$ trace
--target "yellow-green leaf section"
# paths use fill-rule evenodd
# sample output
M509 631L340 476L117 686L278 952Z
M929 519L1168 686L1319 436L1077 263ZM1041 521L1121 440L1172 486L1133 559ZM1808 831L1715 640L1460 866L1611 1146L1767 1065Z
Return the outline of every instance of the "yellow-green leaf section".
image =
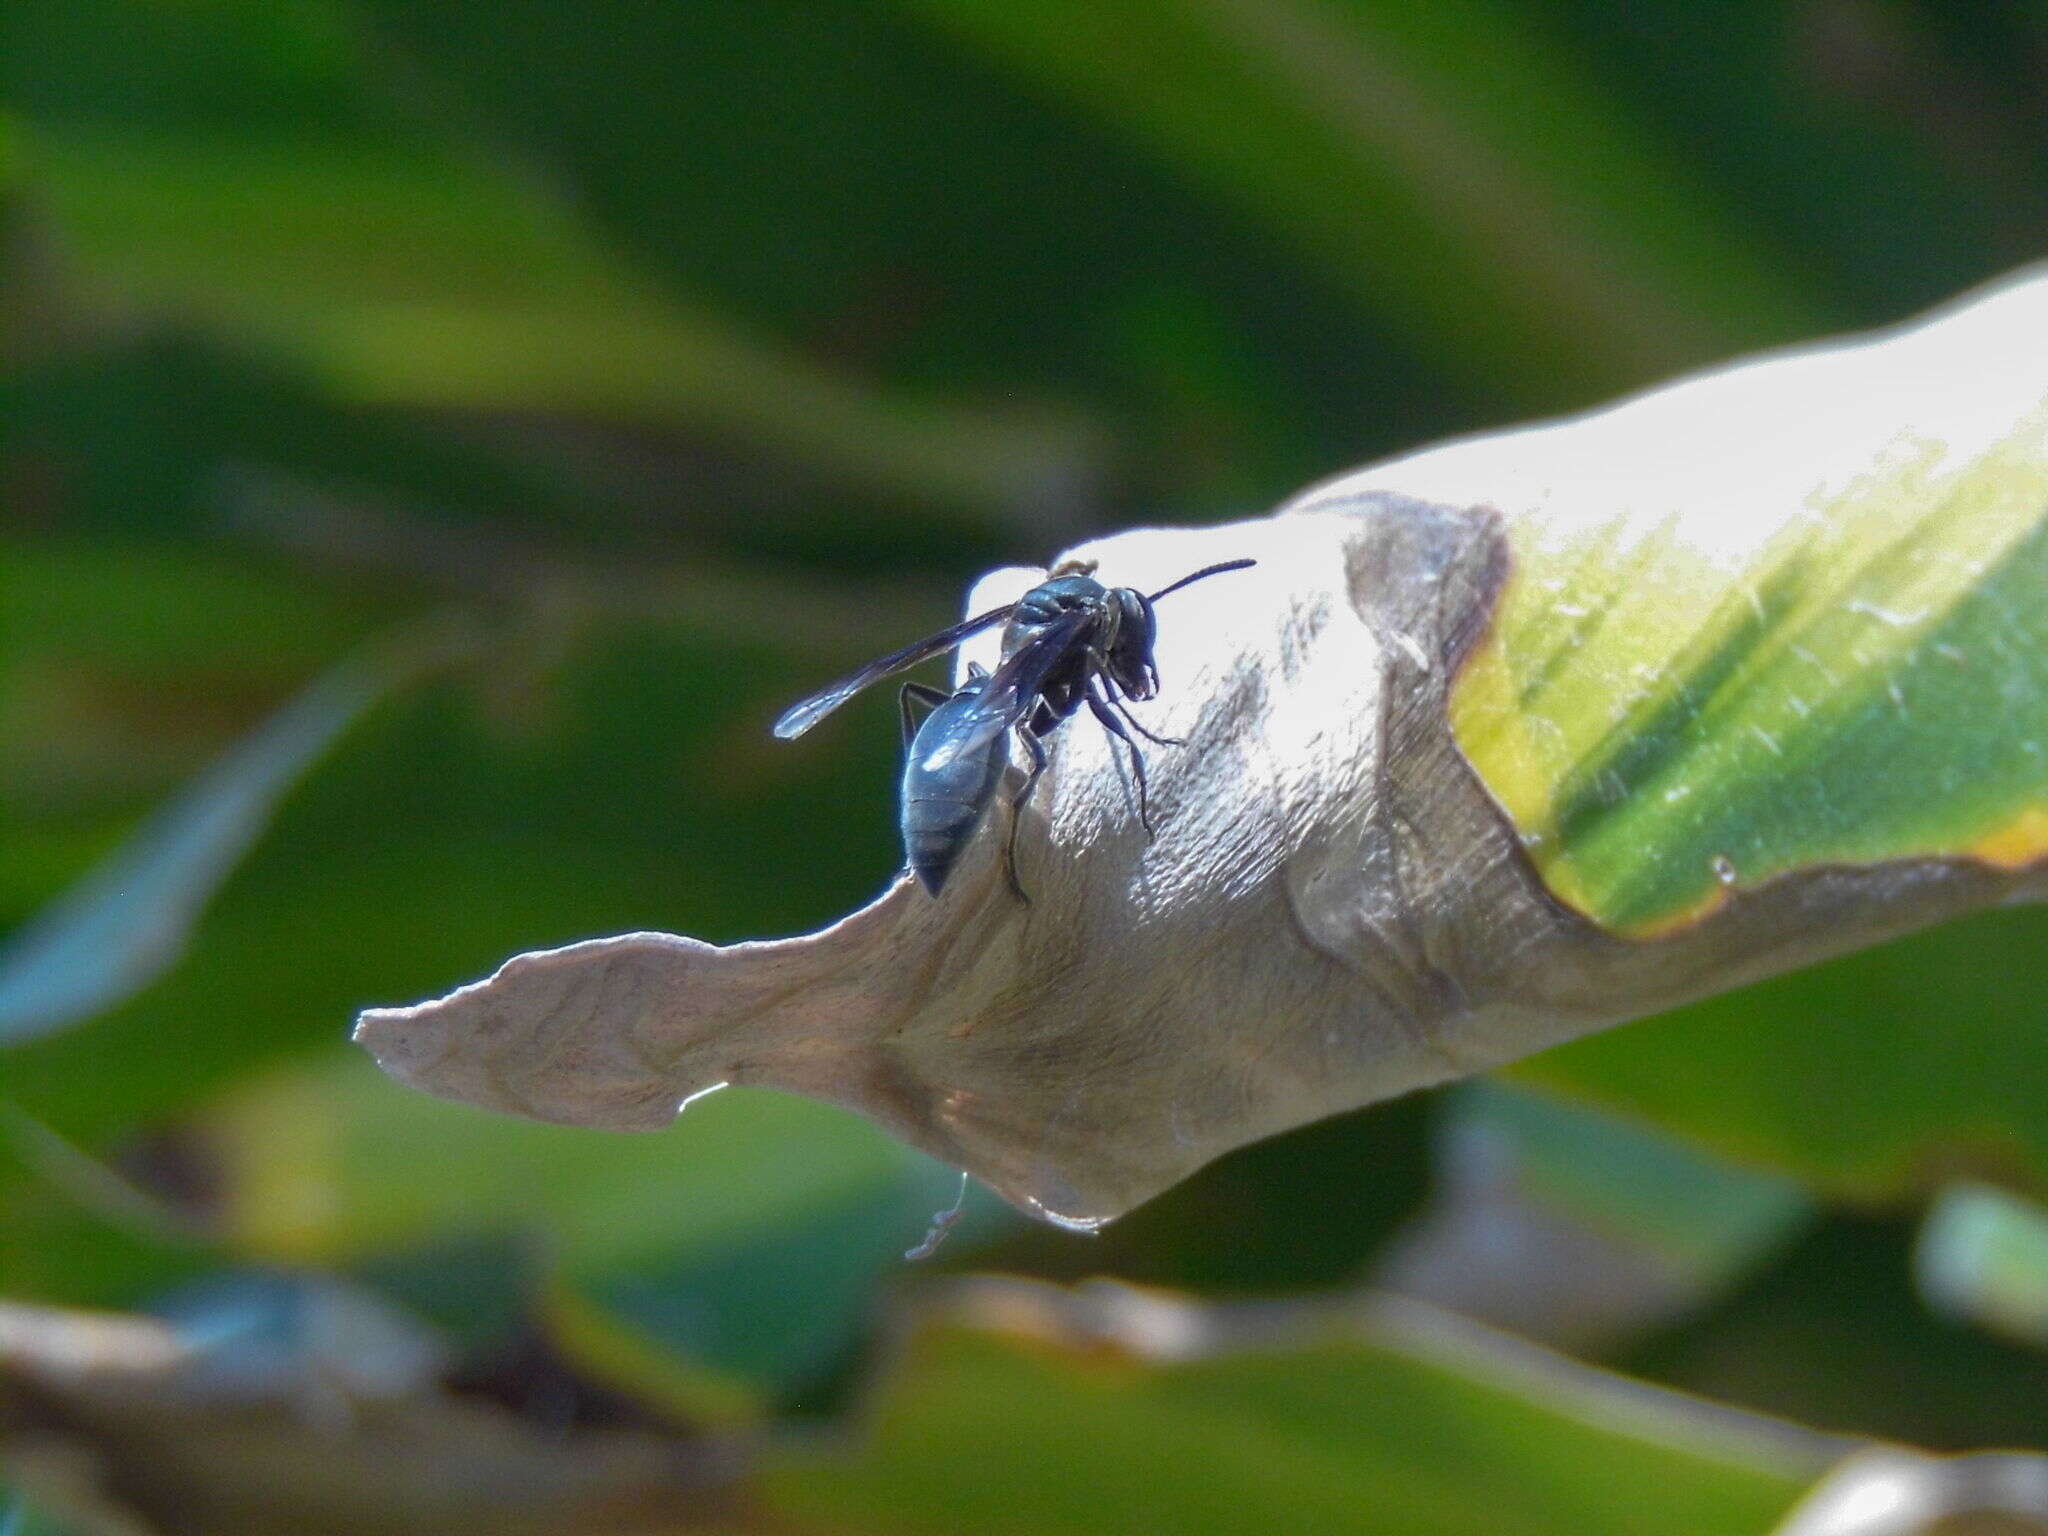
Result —
M1003 504L1087 447L1076 424L1037 413L966 410L866 384L714 311L663 291L605 248L570 208L512 175L459 160L436 145L312 134L282 145L261 137L98 131L56 125L33 134L21 173L66 262L65 282L88 312L109 323L132 312L160 313L229 343L295 362L347 400L405 407L566 411L629 424L689 423L816 464L854 483L929 500Z
M1802 1431L1784 1448L1718 1409L1691 1416L1666 1397L1588 1370L1571 1393L1558 1378L1506 1371L1480 1348L1421 1350L1334 1330L1206 1358L1158 1362L1087 1342L942 1324L920 1330L897 1361L857 1447L797 1445L768 1462L766 1504L790 1526L841 1533L970 1532L1045 1535L1162 1531L1218 1536L1279 1531L1394 1536L1622 1536L1751 1536L1774 1528L1811 1473Z
M1566 540L1509 527L1516 563L1489 635L1462 672L1450 708L1456 740L1515 825L1551 891L1608 928L1649 937L1711 912L1731 892L1812 865L1960 856L2011 869L2048 857L2048 418L2038 412L1992 445L1958 461L1933 443L1901 443L1843 488L1815 496L1740 558L1703 550L1675 517L1643 535L1644 521L1619 518Z

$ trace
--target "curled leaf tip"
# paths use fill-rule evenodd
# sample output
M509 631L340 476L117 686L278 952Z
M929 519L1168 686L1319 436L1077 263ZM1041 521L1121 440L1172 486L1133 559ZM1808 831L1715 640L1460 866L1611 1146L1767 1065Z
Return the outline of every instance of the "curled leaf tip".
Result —
M902 879L873 904L819 934L722 948L650 932L518 956L487 979L432 1003L365 1013L355 1035L390 1073L431 1092L545 1120L635 1130L663 1125L690 1096L720 1082L782 1087L847 1105L986 1182L1024 1209L1065 1226L1092 1229L1234 1145L1363 1100L1446 1078L1474 1061L1450 1025L1464 989L1436 973L1419 925L1400 912L1415 896L1388 818L1410 813L1387 776L1416 752L1445 753L1440 690L1483 621L1505 559L1495 516L1376 497L1342 510L1196 531L1144 530L1085 549L1118 582L1153 591L1202 566L1256 558L1226 581L1193 584L1160 608L1157 698L1134 707L1148 732L1186 744L1145 748L1154 833L1141 826L1128 761L1082 716L1050 737L1050 765L1023 813L1016 856L1029 903L1010 892L998 856L1006 829L992 818L936 900ZM1475 819L1447 835L1491 837L1462 862L1507 867L1497 821L1478 799ZM1015 600L1041 573L1009 570L983 581L972 606Z

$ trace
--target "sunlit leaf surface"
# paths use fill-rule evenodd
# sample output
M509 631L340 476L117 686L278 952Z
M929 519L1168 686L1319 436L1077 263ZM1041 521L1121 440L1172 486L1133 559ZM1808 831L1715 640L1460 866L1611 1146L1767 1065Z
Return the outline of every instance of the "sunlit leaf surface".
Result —
M1555 890L1603 922L1642 935L1695 919L1734 890L1812 865L1951 855L2017 868L2048 854L2048 581L2048 444L2032 421L1962 463L1943 464L1939 447L1907 448L1749 550L1702 548L1675 511L1669 531L1593 528L1571 549L1530 547L1490 643L1458 698L1460 737Z

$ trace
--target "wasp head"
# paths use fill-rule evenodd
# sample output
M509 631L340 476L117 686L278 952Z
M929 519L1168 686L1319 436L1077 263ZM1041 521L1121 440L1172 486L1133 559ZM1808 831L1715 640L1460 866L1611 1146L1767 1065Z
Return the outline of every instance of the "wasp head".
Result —
M1157 627L1153 606L1146 596L1133 588L1113 588L1107 595L1110 618L1105 670L1119 691L1130 699L1147 700L1157 693L1158 678L1154 655Z

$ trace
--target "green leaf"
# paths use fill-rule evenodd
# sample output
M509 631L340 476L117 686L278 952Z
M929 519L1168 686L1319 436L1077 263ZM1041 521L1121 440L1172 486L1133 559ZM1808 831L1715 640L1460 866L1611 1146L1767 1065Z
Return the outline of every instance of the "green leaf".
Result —
M208 900L265 829L278 802L339 734L396 680L393 657L358 660L327 675L279 712L146 823L137 835L20 931L0 954L0 1046L18 1045L110 1008L153 981L176 962Z
M12 1297L97 1307L124 1307L202 1273L223 1256L194 1226L183 1230L161 1203L142 1193L117 1172L11 1107L0 1115L0 1218L10 1238L0 1258L0 1291Z
M0 861L0 921L21 922L132 834L146 809L169 799L293 692L390 622L391 609L375 599L351 601L280 571L259 569L225 552L136 539L99 544L72 537L13 540L0 548L0 584L8 592L8 642L0 651L0 795L12 813L6 858ZM109 423L109 439L139 435Z
M1933 1312L1913 1282L1914 1220L1828 1212L1745 1284L1674 1328L1627 1351L1619 1366L1681 1390L1845 1434L1957 1452L1992 1446L2041 1448L2048 1419L2048 1377L2037 1354Z
M1923 4L1863 15L1837 32L1806 30L1784 12L1730 0L1687 4L1661 0L1642 25L1619 27L1606 0L1560 0L1511 8L1534 19L1697 176L1721 192L1746 226L1769 235L1787 263L1846 320L1875 323L1961 290L2008 262L2014 225L2037 217L2042 193L2038 165L2025 166L2030 130L2005 93L2033 67L2026 49L2006 42L2004 17ZM1986 137L1966 162L1951 157L1937 111L1920 110L1950 81L1966 78L1984 111L1977 124ZM1844 45L1864 48L1864 71L1839 69Z
M488 1114L397 1090L357 1053L347 1051L311 1069L249 1086L203 1120L228 1169L222 1228L237 1242L266 1257L331 1264L466 1226L483 1235L525 1227L541 1233L579 1274L614 1273L641 1263L674 1259L691 1247L724 1248L786 1225L792 1211L835 1204L899 1177L924 1162L850 1116L792 1097L735 1089L694 1104L672 1129L644 1136L600 1135ZM429 1167L434 1178L407 1177L405 1170ZM950 1193L941 1178L924 1198ZM898 1234L907 1247L923 1228Z
M320 668L361 639L382 605L347 601L276 570L264 570L224 550L128 541L100 543L82 539L14 538L0 545L0 584L7 591L8 645L4 660L11 674L30 665L75 674L117 671L128 686L162 688L181 678L204 677L221 686L280 688Z
M2038 1186L2048 1179L2048 1056L2040 1048L2048 1007L2036 989L2013 980L2034 974L2048 937L2048 912L2007 909L1991 912L1558 1047L1514 1068L1516 1075L1689 1136L1740 1162L1793 1175L1824 1191L1865 1202L1889 1201L1933 1187L1961 1164L1986 1177Z
M464 162L440 147L347 139L149 135L47 127L34 134L28 177L84 287L108 315L153 311L204 324L215 338L302 366L344 400L367 404L494 411L564 411L633 426L687 425L818 466L862 488L942 502L1005 507L1038 491L1085 447L1071 425L1036 412L980 410L874 389L722 314L657 290L600 245L558 203L509 175Z
M1165 0L1107 10L1073 2L1022 8L985 0L919 0L914 9L1125 130L1197 184L1282 233L1344 287L1493 393L1548 403L1623 387L1743 345L1798 334L1807 324L1802 305L1768 258L1579 71L1510 10L1473 3L1419 7L1285 3L1201 5Z
M1753 1536L1770 1528L1813 1469L1750 1440L1686 1425L1651 1393L1632 1400L1620 1379L1593 1377L1576 1401L1544 1381L1489 1367L1476 1357L1416 1351L1376 1329L1361 1337L1340 1331L1173 1363L1143 1358L1121 1347L940 1325L922 1331L899 1360L866 1418L863 1443L851 1452L789 1451L768 1473L775 1508L836 1531L1037 1533L1162 1530L1213 1535L1281 1530L1458 1536L1482 1529L1507 1535ZM1175 1302L1160 1297L1160 1327L1172 1328Z
M1607 1230L1626 1233L1688 1268L1719 1276L1747 1263L1780 1239L1807 1209L1803 1195L1790 1181L1722 1164L1686 1145L1631 1124L1564 1105L1551 1098L1490 1082L1468 1088L1467 1120L1505 1143L1527 1191Z
M1604 924L1643 937L1692 923L1740 890L1804 867L1963 856L2012 870L2048 853L2048 604L2048 438L2032 420L1958 463L1931 445L1881 463L1744 554L1714 556L1674 521L1644 537L1589 526L1575 543L1541 549L1512 578L1494 633L1461 680L1452 707L1460 744L1510 814L1551 890Z
M835 1357L867 1315L870 1294L954 1193L954 1175L841 1112L808 1101L736 1088L698 1102L669 1130L648 1136L597 1135L477 1112L402 1091L352 1053L318 1067L249 1086L198 1122L222 1169L221 1235L234 1249L265 1260L335 1266L451 1239L516 1238L542 1255L550 1310L566 1345L609 1375L682 1403L690 1412L729 1416L750 1394L808 1379ZM702 1367L693 1380L664 1355Z
M1439 1135L1436 1185L1430 1206L1376 1271L1377 1282L1559 1348L1603 1351L1696 1310L1750 1273L1812 1216L1811 1203L1796 1182L1712 1157L1692 1144L1639 1124L1496 1081L1480 1080L1449 1091L1449 1113Z
M971 400L994 394L1079 402L1113 445L1123 504L1239 511L1362 451L1396 448L1453 396L1429 346L1404 347L1378 312L1381 298L1352 291L1228 205L1203 196L1114 122L1098 123L896 6L813 0L796 26L771 10L729 3L667 8L604 0L567 11L539 0L356 0L357 7L458 110L465 130L543 166L645 271L761 331L829 346L874 377ZM1090 517L1086 493L1047 509L1064 531Z

